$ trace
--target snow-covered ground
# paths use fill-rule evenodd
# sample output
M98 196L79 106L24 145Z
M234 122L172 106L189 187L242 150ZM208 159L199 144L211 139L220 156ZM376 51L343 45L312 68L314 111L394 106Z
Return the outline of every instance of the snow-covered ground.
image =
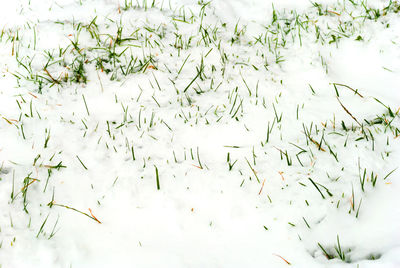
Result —
M208 267L400 267L400 168L400 2L384 0L353 0L312 2L304 0L215 0L210 2L190 0L17 0L3 1L0 16L0 268L50 267Z

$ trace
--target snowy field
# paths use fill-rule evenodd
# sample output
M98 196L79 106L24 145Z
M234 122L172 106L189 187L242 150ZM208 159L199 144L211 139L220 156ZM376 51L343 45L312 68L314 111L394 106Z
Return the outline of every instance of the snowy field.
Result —
M0 14L0 268L19 268L164 267L168 268L305 267L399 268L400 263L400 2L393 0L331 0L317 2L305 0L164 0L3 0Z

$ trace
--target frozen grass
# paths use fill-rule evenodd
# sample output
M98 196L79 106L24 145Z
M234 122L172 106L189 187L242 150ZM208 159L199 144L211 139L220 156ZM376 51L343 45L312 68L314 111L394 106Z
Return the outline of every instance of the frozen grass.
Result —
M395 205L398 201L398 174L400 123L399 93L396 88L400 71L398 45L400 41L400 6L397 1L368 3L354 0L322 3L312 2L293 9L278 7L271 3L263 20L248 20L243 9L243 20L230 10L241 6L233 0L230 7L216 2L190 2L144 1L69 1L64 4L36 3L18 3L15 8L22 16L18 22L2 27L0 38L3 76L0 93L1 140L0 149L1 206L0 223L0 267L81 267L132 266L145 267L284 267L396 267L400 262L398 255L400 234L396 227L400 214ZM376 60L369 65L363 64L365 54Z

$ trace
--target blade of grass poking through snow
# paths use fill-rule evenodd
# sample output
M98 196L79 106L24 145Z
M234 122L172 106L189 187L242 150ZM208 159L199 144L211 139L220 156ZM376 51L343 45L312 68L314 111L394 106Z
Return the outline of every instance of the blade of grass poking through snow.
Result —
M197 146L197 156L198 162L200 169L204 169L203 168L200 158L199 153L199 149Z
M315 95L316 94L312 86L310 85L312 84L308 84L310 89L312 93L312 95Z
M366 176L366 169L364 169L363 176L361 176L361 171L360 158L358 158L358 168L359 178L361 186L362 191L364 192L364 188Z
M92 212L91 208L88 208L88 209L90 213L90 214L94 220L101 224L101 222L96 218Z
M254 169L251 165L247 158L245 158L246 161L254 175L259 183L260 183L260 181L255 170Z
M373 187L375 187L377 180L378 176L376 173L375 176L373 170L371 173L370 179L371 177L371 182Z
M155 75L154 76L154 72L152 72L152 74L156 83L159 90L162 91L162 90L158 81ZM156 100L157 104L158 104L158 103Z
M359 122L350 112L342 103L338 97L336 98L341 106L344 110L357 124L362 127L362 123L361 125Z
M67 209L75 211L90 218L100 224L102 223L92 214L91 209L89 209L89 210L92 215L90 215L86 213L72 207L60 204L55 203L55 202L53 199L48 205L49 207L56 206L62 207Z
M84 168L85 170L89 170L88 169L79 157L77 154L76 157Z
M45 225L50 214L49 213L43 222L36 236L37 239L39 236L43 231L43 229Z
M248 91L250 97L252 94L252 93L246 81L243 77L241 73L240 75L241 77L243 82L244 82L245 85Z
M361 197L359 204L356 214L356 218L358 218L360 209L362 203L362 199Z
M286 264L291 265L291 263L281 256L277 254L274 253L273 255L278 257L283 260Z
M160 190L160 187L159 174L157 166L154 165L155 169L156 179L157 190Z
M23 122L20 127L23 139L25 140L26 139L23 126Z
M180 74L186 62L190 56L192 54L189 54L185 59L183 63L178 72L178 76Z
M329 190L328 188L321 184L316 182L316 184L325 189L326 192L331 198L333 195Z
M134 147L132 144L131 149L132 160L135 161L136 160L135 156Z
M48 238L49 240L57 233L59 229L57 230L55 230L59 220L59 216L58 216L56 221Z
M336 90L337 90L336 86L341 86L349 89L355 93L353 94L360 96L358 97L364 98L364 96L359 93L358 90L359 89L354 89L347 85L338 83L333 83L333 86L334 84Z
M362 191L365 192L364 188L365 184L366 174L366 170L365 168L362 176L362 178L360 173L359 176L359 177Z
M319 243L318 244L319 248L322 250L327 259L333 259L334 257L332 255L328 254L328 253L323 246Z
M310 230L311 228L310 226L304 217L302 217L306 225Z
M392 173L398 169L399 168L396 168L394 169L387 174L383 179L384 180L386 180Z
M325 197L315 182L310 178L308 178L313 185L318 191L322 197L324 200L325 198Z
M342 261L345 261L346 259L345 253L342 251L339 239L339 237L337 234L337 246L335 246L335 249L339 257Z
M87 104L84 94L82 94L82 96L84 103L88 116L90 116L89 110Z
M50 130L45 129L45 137L44 148L47 148L49 140L50 140Z
M333 84L335 91L337 99L339 97L340 97L338 90L336 86L336 84Z
M12 204L15 198L14 192L15 180L15 171L14 169L12 178L12 182L11 197L10 195L11 199L11 202Z
M186 92L189 88L200 75L202 73L199 71L198 70L197 74L186 87L183 91L184 92Z
M264 179L262 185L258 194L259 195L261 195L262 191L263 190L266 179Z

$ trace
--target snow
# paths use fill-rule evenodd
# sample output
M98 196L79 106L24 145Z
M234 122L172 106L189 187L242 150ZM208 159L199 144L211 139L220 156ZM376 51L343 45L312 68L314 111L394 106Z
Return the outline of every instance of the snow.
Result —
M360 1L323 1L321 12L308 1L240 0L207 2L188 0L154 1L81 0L17 0L4 2L0 14L0 57L0 267L245 267L400 267L399 201L400 125L400 94L398 88L400 76L400 24L398 2L386 14L387 0L368 1L367 6L380 11L378 18L361 18L367 14ZM123 75L132 56L142 70ZM87 84L75 73L82 58L87 77ZM113 49L120 25L122 30L121 38L130 38ZM100 35L98 41L90 35L97 31ZM46 66L49 53L54 56Z

